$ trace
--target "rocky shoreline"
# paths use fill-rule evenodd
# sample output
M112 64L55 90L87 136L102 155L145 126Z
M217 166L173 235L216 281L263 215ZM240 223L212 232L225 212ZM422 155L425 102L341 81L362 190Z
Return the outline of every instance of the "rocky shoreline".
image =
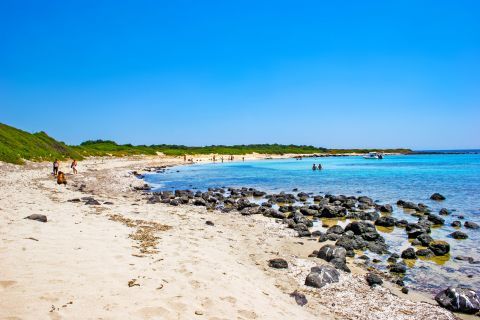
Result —
M320 242L327 242L308 256L324 260L328 265L312 267L304 282L305 286L321 288L327 284L339 281L339 271L350 273L348 258L364 261L362 267L368 271L364 280L371 286L381 285L385 280L397 285L403 294L408 294L409 289L405 284L404 279L408 266L405 261L421 258L425 259L447 255L451 249L449 243L440 239L434 239L430 236L431 228L446 223L441 216L452 214L448 209L443 208L435 215L425 204L399 200L396 205L411 212L412 216L418 217L418 221L414 223L392 217L393 208L391 204L378 204L371 198L366 196L324 195L316 195L299 191L295 189L290 193L283 192L270 194L254 188L211 188L206 191L181 190L153 192L145 193L146 204L164 203L173 206L190 205L204 207L209 211L216 211L220 213L235 213L245 216L260 215L274 219L275 222L295 231L298 237ZM460 285L448 287L438 293L434 298L439 305L453 312L472 314L480 311L480 298L473 289ZM395 227L404 228L406 238L411 239L412 247L400 251L387 245L383 236L378 232L376 227ZM352 221L343 228L338 225L331 226L324 232L311 230L315 223L325 218L332 219L348 219ZM375 258L368 257L369 252L382 255L388 255L386 272L380 268ZM269 261L270 267L279 269L288 268L288 262L283 259L273 259ZM467 233L455 230L450 236L455 239L464 239L468 237ZM471 264L480 264L471 257L457 256L454 259L467 261ZM478 225L473 222L467 221L463 224L466 229L479 229ZM436 192L429 198L440 202L446 198ZM461 221L454 221L451 226L461 226ZM161 173L164 168L152 170ZM143 192L150 188L146 183ZM296 296L303 304L304 298ZM412 246L421 246L420 250ZM143 176L135 174L139 179Z

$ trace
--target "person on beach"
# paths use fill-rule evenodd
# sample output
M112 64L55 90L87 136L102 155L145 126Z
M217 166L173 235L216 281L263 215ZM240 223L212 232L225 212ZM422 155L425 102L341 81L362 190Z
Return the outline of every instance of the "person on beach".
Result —
M315 164L314 165L313 163L312 169L314 172L317 168Z
M186 153L183 158L184 158L184 162L188 161L187 160L187 158Z
M224 160L223 155L221 158L221 161L223 164Z
M216 160L216 156L214 154L213 156L213 162L217 161Z
M244 162L245 161L245 157L242 157L242 161Z
M71 167L73 171L74 174L77 174L78 172L76 168L77 166L77 161L74 159L71 165Z
M55 161L53 163L53 172L54 176L57 176L59 168L59 163L57 159L55 159Z

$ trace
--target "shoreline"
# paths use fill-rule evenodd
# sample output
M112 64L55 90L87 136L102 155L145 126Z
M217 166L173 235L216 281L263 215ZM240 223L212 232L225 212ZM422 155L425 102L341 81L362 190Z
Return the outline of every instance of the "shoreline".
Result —
M111 317L128 315L133 318L148 319L160 316L166 319L219 318L271 319L287 315L308 319L322 318L373 319L412 319L419 316L434 319L455 319L451 312L419 300L423 299L414 293L405 298L388 285L371 289L364 281L364 271L352 267L352 275L341 273L339 282L320 289L311 289L303 285L305 274L312 265L307 255L324 244L295 237L291 231L269 217L221 214L190 205L174 207L164 204L147 204L145 195L133 189L143 187L143 180L136 178L132 173L149 167L183 165L183 159L150 157L107 158L80 161L78 176L66 175L69 182L66 188L57 185L50 175L48 163L28 163L24 166L0 163L3 196L0 202L2 210L1 233L4 244L0 249L0 291L5 298L0 301L0 317L36 318L40 315L54 319L71 318L87 309L89 317ZM267 261L280 256L288 261L290 267L286 271L269 268ZM295 290L304 293L309 301L304 307L298 306L289 294ZM49 218L47 223L22 219L30 213L43 213ZM88 197L99 201L99 205L87 205ZM338 302L334 308L327 301ZM315 264L326 265L318 258ZM205 221L212 221L214 226L206 225Z

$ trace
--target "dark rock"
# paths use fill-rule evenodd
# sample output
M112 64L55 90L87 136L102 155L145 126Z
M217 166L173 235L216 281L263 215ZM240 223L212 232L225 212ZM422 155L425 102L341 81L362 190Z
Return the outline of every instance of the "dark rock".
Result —
M206 206L206 201L204 199L200 198L196 198L193 202L194 205L197 206Z
M431 195L430 198L432 200L445 200L446 198L442 195L438 193L435 193Z
M312 232L311 235L313 237L318 237L322 236L323 233L321 231L317 230L316 230Z
M399 220L395 222L395 226L400 227L406 227L408 225L408 221L403 219L401 220Z
M424 246L428 246L434 239L429 235L425 233L421 233L416 239L419 240L421 245Z
M480 309L480 299L475 291L467 288L457 287L450 287L436 294L435 299L439 305L451 311L456 312L471 314L477 313Z
M385 227L391 227L395 225L396 219L392 217L388 216L382 216L375 221L375 225Z
M81 201L79 198L76 198L67 200L69 202L77 203Z
M288 263L285 259L279 258L276 258L269 260L268 263L271 268L280 269L284 269L288 268Z
M336 218L345 217L347 213L346 209L342 207L327 205L329 206L324 206L320 214L320 217L327 218Z
M435 255L432 250L428 249L420 249L416 251L416 256L420 257L431 258L435 256Z
M461 231L456 231L452 233L451 232L450 236L455 239L467 239L468 237L469 236L465 233Z
M393 209L391 205L390 204L386 204L384 205L380 205L379 207L379 211L381 212L392 213L393 211Z
M435 255L440 256L447 254L450 250L450 246L447 242L439 240L434 241L430 242L429 247L429 248Z
M383 284L383 280L377 275L373 273L369 272L366 276L365 278L368 284L372 287L376 285L380 285Z
M317 257L327 261L331 261L332 259L337 258L344 260L346 259L346 249L342 247L328 244L330 245L324 245L318 252L318 253Z
M417 204L416 204L412 202L404 202L402 206L405 209L413 210L417 211L421 211Z
M344 229L340 226L339 225L335 225L326 230L326 234L335 234L340 235L344 233Z
M387 260L387 262L391 263L395 263L399 257L399 255L395 253L393 253Z
M341 235L333 233L329 233L331 234L326 234L327 241L328 240L333 241L337 241L341 236Z
M305 295L304 294L299 292L296 290L290 294L290 296L295 298L296 303L301 306L303 306L307 304L308 302Z
M455 260L466 261L470 262L468 263L473 263L475 262L473 257L465 256L457 256L456 255Z
M321 266L313 267L310 273L306 278L305 285L317 288L320 288L330 283L338 282L340 274L336 269L330 266L324 265L326 266Z
M406 273L406 269L407 269L405 264L401 263L396 263L389 266L389 268L390 272L395 273Z
M417 258L416 255L414 248L412 248L410 247L403 251L402 250L401 257L404 259L415 259Z
M46 223L47 221L47 216L40 214L33 214L23 218L26 219L42 222Z
M444 208L442 208L441 210L440 208L439 214L442 215L449 215L450 213L448 209Z
M351 271L347 265L345 259L337 258L333 258L335 259L330 260L330 262L336 269L344 271L350 273Z
M401 290L402 293L407 294L409 293L409 289L405 287L404 286Z
M360 196L358 199L359 202L362 203L363 203L369 206L373 206L374 204L373 198L372 200L371 198L364 196Z
M175 199L171 199L173 200L170 200L169 204L173 206L178 206L179 204L179 200Z
M451 225L453 227L461 227L461 222L457 220L456 220L452 222Z
M350 230L356 235L360 235L362 236L369 233L377 233L377 232L374 225L370 223L362 221L355 221L350 223L345 227L345 231L350 231Z
M214 223L213 222L208 220L207 222L206 220L206 225L213 226L214 226Z
M351 235L349 235L346 233L341 236L341 238L337 240L336 245L344 248L347 250L359 250L364 249L367 245L365 240L359 236Z
M430 214L429 216L428 214L428 220L432 222L435 225L443 225L445 221L444 219L434 214Z
M475 223L470 221L466 221L464 224L464 227L471 229L479 229L480 227L479 225Z
M319 242L324 242L328 240L327 235L323 233L319 235L318 243Z

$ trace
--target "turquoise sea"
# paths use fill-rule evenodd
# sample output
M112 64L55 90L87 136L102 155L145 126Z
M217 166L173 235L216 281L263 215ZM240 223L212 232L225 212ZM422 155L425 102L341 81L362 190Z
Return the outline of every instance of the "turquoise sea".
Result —
M197 164L170 168L164 173L146 175L145 180L154 186L155 190L193 189L205 190L211 187L250 187L269 192L291 192L295 187L300 191L321 194L366 195L381 203L391 203L394 208L393 217L414 222L418 219L394 204L400 199L428 205L435 214L443 207L454 211L448 216L442 216L446 222L444 226L432 230L432 238L445 240L451 244L450 256L426 260L406 261L410 268L407 274L407 283L410 287L433 292L448 285L460 283L478 289L480 285L480 265L454 259L455 255L470 256L480 261L480 230L470 230L463 227L463 221L473 221L480 224L480 154L427 154L386 156L383 160L365 159L359 156L292 159ZM409 245L404 228L379 229L393 251L399 253ZM457 229L450 226L451 221L459 220L458 215L463 215L461 230L470 235L468 240L456 240L447 236ZM347 225L348 220L331 221L319 221L314 228L325 231L324 224L334 224ZM445 196L447 200L439 202L430 200L430 194L438 192ZM323 171L312 171L310 167L314 164L322 163ZM387 256L377 257L385 262Z

